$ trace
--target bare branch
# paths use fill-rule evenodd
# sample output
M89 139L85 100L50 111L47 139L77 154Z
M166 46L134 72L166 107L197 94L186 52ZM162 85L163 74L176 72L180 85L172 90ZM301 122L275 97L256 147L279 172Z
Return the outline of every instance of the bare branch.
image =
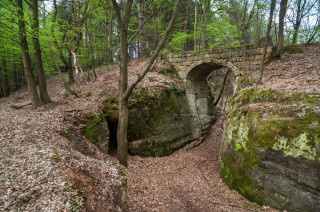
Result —
M170 31L171 31L174 21L177 15L178 8L180 0L176 0L176 2L173 15L172 16L169 24L155 52L151 57L147 65L143 71L129 87L125 93L121 98L123 99L121 100L127 100L135 87L144 77L149 71L154 61L157 57L160 51L163 47L168 36Z

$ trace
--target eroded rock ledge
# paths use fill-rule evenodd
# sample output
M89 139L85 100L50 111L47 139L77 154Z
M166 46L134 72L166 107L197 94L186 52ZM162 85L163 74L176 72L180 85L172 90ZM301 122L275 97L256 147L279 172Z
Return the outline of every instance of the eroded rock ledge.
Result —
M201 142L202 138L208 131L210 127L216 118L214 105L206 102L207 111L200 111L199 107L205 107L202 105L191 104L184 90L174 86L160 90L154 95L149 94L147 91L143 90L133 95L129 102L129 117L128 132L129 150L132 154L136 154L142 156L165 156L180 148L186 147L188 148ZM114 93L110 92L106 92L102 104L102 110L108 122L110 131L110 137L115 136L118 119L117 99Z
M260 204L265 204L278 209L306 211L320 211L320 132L319 128L320 118L319 114L320 102L320 94L295 93L288 95L270 90L247 89L241 91L229 101L229 114L224 124L224 133L220 151L220 176L229 187L237 190L248 199Z

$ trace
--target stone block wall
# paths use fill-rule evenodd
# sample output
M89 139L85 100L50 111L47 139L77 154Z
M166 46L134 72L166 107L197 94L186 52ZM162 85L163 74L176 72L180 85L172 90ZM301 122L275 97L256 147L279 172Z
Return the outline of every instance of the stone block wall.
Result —
M258 70L260 65L262 56L263 48L248 48L246 51L246 63L244 63L244 53L240 46L239 48L225 49L220 49L202 50L190 52L185 52L169 54L165 56L165 59L173 65L176 69L181 77L185 80L189 72L195 67L201 64L206 63L213 63L224 66L230 68L234 71L234 75L236 76L240 75L240 71L247 65L250 70L254 71ZM268 47L266 59L269 57L272 51L272 47Z

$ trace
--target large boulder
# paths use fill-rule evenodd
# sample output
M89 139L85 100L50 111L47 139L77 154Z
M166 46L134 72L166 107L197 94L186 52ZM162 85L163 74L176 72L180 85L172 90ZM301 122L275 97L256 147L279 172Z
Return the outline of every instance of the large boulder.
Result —
M157 95L152 95L145 90L135 93L130 97L129 106L128 140L129 144L129 150L132 154L136 154L142 156L165 156L180 148L190 148L200 142L216 118L214 106L209 102L204 102L206 111L200 111L200 103L198 104L199 108L198 113L193 108L194 104L190 103L184 90L174 86L172 86L158 91ZM104 100L102 102L102 110L105 114L108 121L111 134L110 139L116 133L118 118L118 112L117 99L112 92L106 92Z
M265 204L278 209L285 209L291 211L320 211L320 118L319 114L320 94L307 94L303 93L285 94L270 90L247 89L239 92L229 101L229 114L224 124L224 132L220 152L220 176L229 187L237 190L248 199L260 204Z

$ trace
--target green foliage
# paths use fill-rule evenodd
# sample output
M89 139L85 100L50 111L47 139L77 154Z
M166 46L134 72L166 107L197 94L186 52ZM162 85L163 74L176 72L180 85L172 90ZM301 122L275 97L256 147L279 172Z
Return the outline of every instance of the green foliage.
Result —
M170 85L172 86L165 88L165 91L170 92L172 92L176 94L182 94L186 91L184 89L180 89L180 88L174 85Z
M173 50L174 51L181 51L182 49L184 44L186 43L187 39L191 39L193 36L192 34L188 34L184 32L177 32L173 34L172 37L171 41L169 43L169 48Z
M236 151L239 152L239 151L242 147L241 144L237 143L236 146Z

